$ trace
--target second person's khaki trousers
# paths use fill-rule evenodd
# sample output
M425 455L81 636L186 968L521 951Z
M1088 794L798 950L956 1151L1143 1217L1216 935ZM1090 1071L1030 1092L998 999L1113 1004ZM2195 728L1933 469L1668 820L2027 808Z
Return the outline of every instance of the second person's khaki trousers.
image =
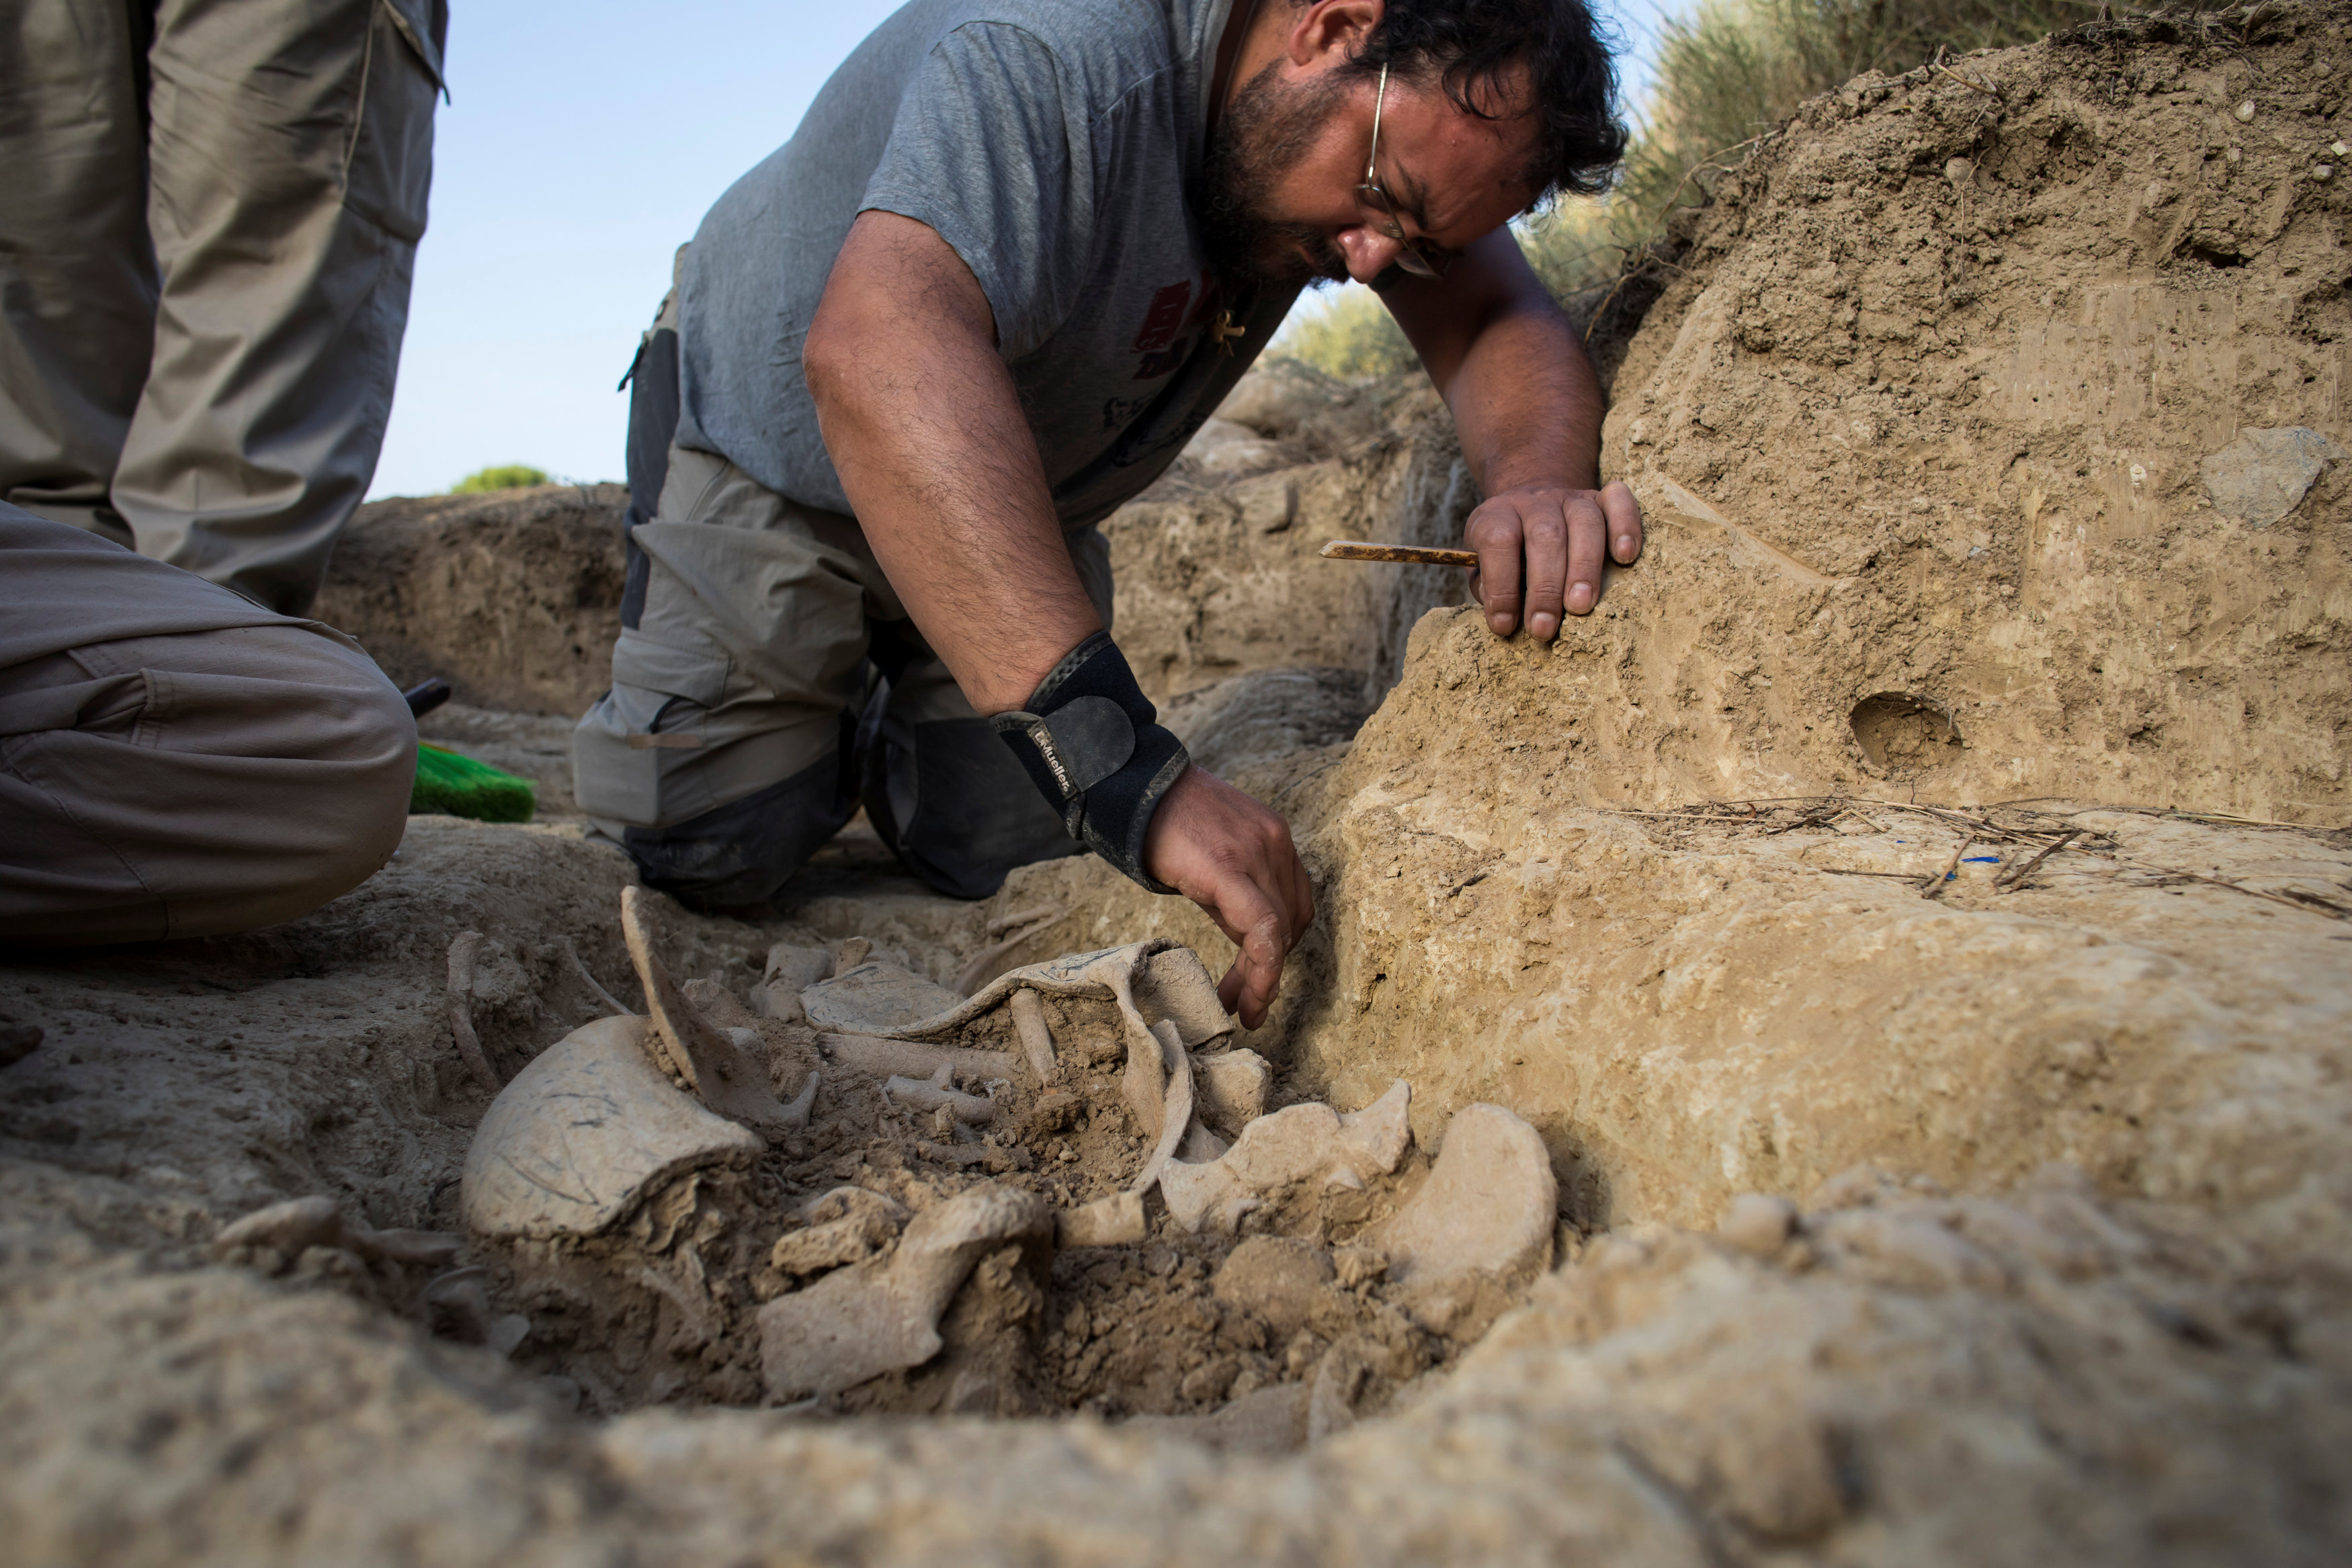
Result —
M424 230L446 0L9 0L0 6L0 500L101 533L288 614L304 611L323 577L334 538L371 483L389 413L416 245Z

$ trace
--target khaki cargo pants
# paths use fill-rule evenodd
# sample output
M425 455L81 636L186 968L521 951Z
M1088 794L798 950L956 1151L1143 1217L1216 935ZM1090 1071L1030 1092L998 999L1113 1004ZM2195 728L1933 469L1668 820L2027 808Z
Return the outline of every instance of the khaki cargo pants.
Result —
M415 756L415 726L398 690L353 642L324 626L278 616L216 586L68 527L0 504L0 944L72 945L210 936L255 928L301 916L364 881L394 853L404 834Z
M417 242L424 232L446 0L8 0L0 6L0 500L84 528L231 588L264 607L299 615L315 595L337 534L371 484L390 408Z
M876 830L914 875L952 897L990 895L1013 866L1079 852L1015 760L918 633L852 517L801 507L767 489L724 458L670 444L677 421L676 340L667 306L633 372L629 584L607 692L574 731L575 796L597 831L631 854L647 883L709 908L763 903L864 804ZM1108 545L1096 528L1068 535L1074 560L1106 625L1112 612Z

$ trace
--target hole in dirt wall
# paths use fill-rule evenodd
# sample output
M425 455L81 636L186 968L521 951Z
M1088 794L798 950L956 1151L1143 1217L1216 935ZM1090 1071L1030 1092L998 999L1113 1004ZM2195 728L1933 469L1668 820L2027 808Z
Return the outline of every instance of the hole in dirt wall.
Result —
M1864 698L1850 711L1853 737L1871 767L1887 776L1910 777L1925 773L1953 758L1953 754L1966 744L1948 707L1935 699L1916 693L1881 692Z

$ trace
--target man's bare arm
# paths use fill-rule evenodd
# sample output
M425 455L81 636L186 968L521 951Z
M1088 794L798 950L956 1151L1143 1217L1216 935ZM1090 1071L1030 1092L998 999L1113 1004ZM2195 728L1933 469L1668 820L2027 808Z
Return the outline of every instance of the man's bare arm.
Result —
M1039 452L1000 353L988 298L959 255L929 227L898 214L867 211L854 223L804 342L803 364L825 444L866 538L908 612L980 713L1019 709L1066 653L1102 628L1062 538ZM1242 950L1220 993L1255 1028L1273 998L1285 956L1312 916L1312 891L1280 817L1196 767L1165 795L1150 824L1144 854L1150 873L1202 905Z
M1575 330L1528 266L1508 229L1499 229L1468 246L1440 283L1407 277L1382 296L1454 413L1465 456L1487 497L1465 527L1465 538L1482 556L1476 588L1494 632L1507 636L1524 618L1532 634L1547 640L1557 632L1561 613L1587 614L1599 601L1604 554L1628 565L1639 555L1643 537L1638 504L1622 482L1600 486L1597 465L1604 402Z
M909 612L977 709L989 714L1019 707L1064 653L1101 627L1060 532L1042 464L1008 371L995 350L992 314L983 291L958 255L928 226L899 215L870 211L858 218L841 253L804 344L804 366L824 441L869 544Z

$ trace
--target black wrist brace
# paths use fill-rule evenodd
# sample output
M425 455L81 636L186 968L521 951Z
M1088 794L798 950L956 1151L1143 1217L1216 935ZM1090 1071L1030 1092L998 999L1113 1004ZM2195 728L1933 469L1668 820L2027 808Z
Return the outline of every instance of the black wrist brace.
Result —
M1172 733L1156 723L1156 709L1141 692L1125 658L1106 632L1096 632L1066 654L1037 687L1025 708L992 716L989 721L1021 762L1050 806L1062 814L1067 831L1128 876L1156 894L1174 893L1143 870L1144 838L1160 800L1191 764L1186 749Z

